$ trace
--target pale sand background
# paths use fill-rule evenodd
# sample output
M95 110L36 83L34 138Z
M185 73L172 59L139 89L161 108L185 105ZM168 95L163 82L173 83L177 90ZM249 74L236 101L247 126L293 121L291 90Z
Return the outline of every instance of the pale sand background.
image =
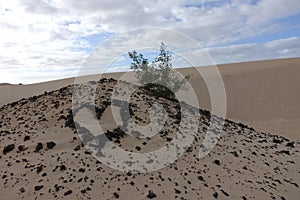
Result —
M226 91L227 99L227 118L248 124L258 130L282 135L291 139L300 139L300 58L294 58L292 59L286 59L239 63L233 64L219 65L218 67L222 75ZM28 85L0 85L0 106L24 98L44 93L44 91L51 91L74 83L74 78L65 79ZM210 99L204 82L200 75L192 68L178 69L183 75L190 74L196 74L189 80L198 96L200 107L206 109L210 110ZM109 77L120 77L120 73L108 74ZM199 67L198 70L209 70L210 67Z

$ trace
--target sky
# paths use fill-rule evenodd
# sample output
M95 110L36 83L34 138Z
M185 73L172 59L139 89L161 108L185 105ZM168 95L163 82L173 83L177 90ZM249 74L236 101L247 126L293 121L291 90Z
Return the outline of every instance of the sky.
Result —
M117 58L118 62L112 69L116 71L127 70L129 62L126 58L126 51L140 47L148 47L147 39L161 43L164 39L168 41L167 46L175 45L177 49L186 49L180 54L188 54L198 58L197 65L206 65L207 63L200 54L205 52L212 62L217 64L283 58L300 57L300 0L176 0L134 0L130 1L98 0L0 0L0 83L32 83L59 79L69 77L76 76L91 54L96 51L99 57L105 59L106 64ZM192 48L187 48L187 43L180 39L180 34L191 39L198 44L198 49ZM98 73L96 64L94 69L87 73ZM177 36L169 37L172 31L177 31ZM158 33L153 31L150 27L163 30Z

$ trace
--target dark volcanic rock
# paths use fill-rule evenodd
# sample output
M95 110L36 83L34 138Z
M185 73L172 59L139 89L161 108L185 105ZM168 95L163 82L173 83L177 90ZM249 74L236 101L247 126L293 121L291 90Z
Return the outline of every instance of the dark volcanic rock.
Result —
M181 194L181 191L177 189L175 189L175 193L177 194Z
M38 144L37 142L37 145L35 149L35 152L38 152L43 149L43 145L40 141Z
M141 149L141 147L137 146L136 145L136 150L140 151Z
M148 193L147 197L150 199L156 198L157 196L151 189Z
M218 197L218 193L216 191L213 195L213 196L216 200Z
M200 181L204 181L204 178L202 176L198 176L198 178Z
M52 142L47 142L47 148L50 149L54 148L56 145L56 143L51 141Z
M106 108L107 107L103 107L99 108L96 106L95 105L95 109L96 117L99 121L101 117Z
M280 138L274 137L273 139L273 143L280 144L284 141Z
M286 150L281 150L283 151L280 151L277 153L284 154L290 155L290 151Z
M72 110L70 110L68 116L67 114L67 119L65 123L66 128L67 127L71 127L69 128L75 129L76 128L73 116L73 114Z
M65 192L64 195L65 196L72 194L72 190L69 190Z
M239 156L237 152L236 151L232 151L234 152L230 152L236 157L238 157Z
M26 149L25 145L19 145L18 148L19 151L25 151L27 148Z
M218 165L221 165L221 161L219 160L215 160L214 163Z
M39 191L45 186L41 185L39 186L35 186L34 189L35 191Z
M5 146L3 150L3 153L4 155L14 150L15 146L14 144L10 144L10 145Z
M26 141L30 140L30 135L29 137L28 135L24 137L24 141Z
M41 165L37 167L37 173L38 175L41 171L42 173L43 167L42 165Z
M127 173L127 176L131 176L132 174L129 170Z
M115 192L114 195L114 196L117 200L119 198L119 194Z
M25 191L25 189L23 187L18 190L22 193L26 192Z
M67 169L65 165L61 165L60 168L61 171L65 171Z
M33 97L29 97L28 100L32 102L36 101L38 98L37 96L31 96Z
M295 146L294 147L294 142L288 142L286 146L289 147L294 148Z
M79 172L84 173L85 171L85 169L84 168L80 168L79 171Z
M81 150L80 149L80 145L79 145L75 147L74 150L75 151Z
M122 128L117 127L119 128L114 129L113 132L112 132L108 130L105 134L106 135L108 139L112 141L114 139L119 139L123 138L125 134L121 129Z
M229 194L222 189L221 188L221 192L226 196L231 196Z

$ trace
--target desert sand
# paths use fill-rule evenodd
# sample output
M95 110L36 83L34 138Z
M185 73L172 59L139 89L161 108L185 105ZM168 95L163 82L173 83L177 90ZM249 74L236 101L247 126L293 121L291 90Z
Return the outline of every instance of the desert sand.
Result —
M299 69L300 58L294 58L290 59L284 59L261 61L240 63L221 65L217 65L222 76L226 90L227 100L227 113L226 118L249 125L260 131L269 132L290 138L300 140L300 96L299 92L300 80L300 67ZM47 82L28 85L0 85L0 106L25 98L44 93L44 91L51 91L74 83L74 77L65 79ZM199 102L199 107L210 111L210 98L205 84L199 73L193 68L178 69L178 71L184 75L189 74L194 74L189 81L197 94ZM103 77L109 77L116 78L120 77L123 73L115 73L113 74L107 74ZM210 67L198 67L198 69L206 70ZM99 75L92 76L93 79Z
M208 155L202 159L198 157L211 117L209 112L210 106L209 96L200 76L194 75L190 81L197 93L201 109L187 105L190 117L198 109L200 113L199 123L193 144L174 162L164 168L146 173L138 173L116 170L99 161L94 157L103 153L101 148L93 145L101 142L101 137L105 134L114 145L133 153L146 153L162 147L175 138L175 133L181 121L179 108L176 102L147 95L141 90L131 97L131 117L136 124L145 125L149 123L149 117L146 113L155 102L163 105L167 112L167 118L162 130L154 136L145 138L133 137L123 131L111 121L110 105L121 106L122 102L115 102L111 100L112 89L117 82L115 79L104 79L90 84L97 86L95 98L96 114L93 118L105 127L104 134L94 135L85 125L94 119L87 118L85 122L77 124L76 130L72 114L76 117L84 110L92 109L87 105L79 105L79 109L72 113L72 98L74 78L30 85L0 85L1 95L0 122L0 200L23 199L181 199L297 199L299 195L300 175L299 167L300 161L299 122L299 85L300 70L297 65L300 59L277 60L243 63L219 66L224 82L228 99L227 104L228 112L223 130L213 133L220 136L220 140ZM193 73L193 69L181 69L183 74ZM127 165L140 164L136 160L128 160ZM107 74L107 76L116 78L122 74ZM158 157L147 164L161 162ZM221 118L215 118L216 124L221 123ZM112 159L110 164L121 164ZM107 141L99 146L107 146ZM79 93L82 98L87 95Z

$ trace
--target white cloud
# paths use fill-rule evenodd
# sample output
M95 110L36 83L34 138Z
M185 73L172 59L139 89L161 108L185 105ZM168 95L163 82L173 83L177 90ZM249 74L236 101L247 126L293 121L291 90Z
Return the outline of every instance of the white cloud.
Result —
M234 45L216 48L207 48L206 50L210 55L215 63L219 64L222 63L227 63L238 62L258 60L264 60L278 58L300 57L300 37L292 37L290 38L282 39L264 43L262 44L248 44Z
M164 1L154 0L145 1L141 0L126 1L94 0L77 1L73 0L20 0L12 1L0 0L0 82L35 82L37 73L41 80L46 80L47 75L42 69L53 70L54 78L60 78L73 74L67 69L79 69L84 60L95 45L109 34L114 34L141 27L156 27L171 28L189 35L208 49L213 54L221 53L213 56L215 60L225 62L237 61L265 56L265 58L290 57L299 56L299 47L287 40L279 41L273 43L243 45L232 47L227 44L238 40L282 29L282 25L273 20L290 16L300 12L298 0L262 0L252 5L250 0L235 0L227 1L203 0L199 1L193 0ZM147 45L146 40L136 38L128 41L116 41L116 46L122 46ZM143 38L155 38L158 42L167 40L172 36L156 34L151 34ZM110 51L101 55L109 60L112 56ZM264 48L267 52L257 55L258 48ZM234 51L235 59L230 58L228 51ZM175 40L179 46L185 47L184 42ZM92 40L91 35L97 35L102 38ZM221 48L213 48L211 47L226 46Z

